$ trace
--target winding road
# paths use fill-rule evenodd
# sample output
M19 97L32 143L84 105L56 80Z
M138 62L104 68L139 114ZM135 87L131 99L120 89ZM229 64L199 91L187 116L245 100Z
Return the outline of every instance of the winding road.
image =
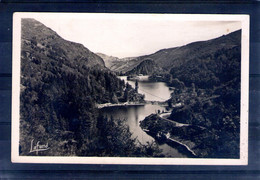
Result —
M172 113L168 112L166 113L164 113L158 114L159 117L164 120L174 124L176 127L190 126L190 124L186 124L177 122L169 119L167 119L170 115Z

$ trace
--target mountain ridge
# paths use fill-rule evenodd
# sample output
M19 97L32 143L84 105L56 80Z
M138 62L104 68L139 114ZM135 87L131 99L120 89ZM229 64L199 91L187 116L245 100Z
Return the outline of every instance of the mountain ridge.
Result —
M98 65L101 67L105 67L105 64L102 58L101 58L84 46L82 44L69 41L64 39L60 36L54 31L47 27L43 24L36 20L31 18L22 19L22 34L21 36L22 40L22 44L29 40L32 40L32 43L43 50L48 49L50 53L48 54L49 56L54 55L57 53L61 56L60 59L65 58L63 59L68 59L77 61L85 65L90 67L93 66ZM25 27L31 27L30 29ZM51 49L48 48L51 47ZM42 33L37 33L40 32Z
M220 37L204 41L199 41L190 43L186 45L170 48L160 49L154 53L142 56L137 57L128 61L127 64L120 62L114 64L113 71L126 73L129 72L137 66L143 61L148 58L154 61L161 68L168 71L173 67L180 67L184 63L192 60L196 58L201 58L202 56L206 56L215 52L223 48L223 47L227 48L231 48L235 46L239 46L241 42L237 41L240 39L241 29L228 34L220 36Z

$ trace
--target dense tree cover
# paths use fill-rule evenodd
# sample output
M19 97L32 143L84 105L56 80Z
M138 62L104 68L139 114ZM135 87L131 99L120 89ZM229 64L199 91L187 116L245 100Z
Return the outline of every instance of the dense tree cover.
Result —
M213 135L214 139L211 139L211 143L207 142L208 145L201 146L198 148L205 147L212 147L211 154L207 155L210 157L239 157L240 115L240 60L240 47L234 47L230 49L223 49L218 51L212 56L206 57L196 61L192 66L187 66L178 71L177 69L172 69L172 76L176 77L184 82L188 87L186 90L178 91L173 95L173 99L182 96L183 107L174 109L171 115L171 118L181 122L188 123L205 127L209 132L207 136L202 137L206 139ZM184 70L187 74L183 73ZM192 74L188 72L193 72Z
M132 135L129 130L129 126L127 126L124 119L118 119L116 120L112 118L114 117L109 118L107 117L99 116L97 120L98 134L99 138L100 136L100 140L98 143L99 146L90 152L94 152L96 156L105 156L107 155L114 156L129 157L127 156L134 157L164 157L161 153L161 151L158 146L159 145L154 142L150 143L149 141L148 143L144 145L139 142L138 140L134 139L131 138Z
M214 86L218 86L231 80L237 77L239 77L240 73L240 53L241 49L240 46L236 46L232 48L223 48L217 51L213 54L209 54L209 55L196 58L180 67L182 68L176 67L172 68L170 72L172 78L177 78L185 84L186 86L191 87L192 83L195 83L198 88L208 89L209 88L213 88ZM169 81L170 84L173 83Z
M179 66L172 67L169 73L155 74L150 79L161 80L166 82L175 89L170 100L168 102L169 106L176 104L181 104L181 106L173 108L169 119L179 122L192 125L188 127L176 127L172 124L156 120L159 117L147 118L143 123L144 126L155 133L162 131L169 132L173 136L183 140L188 140L196 144L191 148L197 152L199 157L214 157L239 158L240 130L240 81L241 59L241 46L224 46L213 53L194 58L193 60L186 62ZM203 127L196 129L193 127Z
M152 74L157 72L161 72L163 70L151 59L146 59L143 61L131 70L126 72L125 75L140 75L138 74L147 75L152 75Z
M127 85L113 73L109 71L95 54L87 50L81 45L63 40L55 33L37 21L30 19L23 19L22 24L21 69L20 115L20 155L76 156L159 156L160 152L155 144L142 145L135 140L131 139L131 134L127 126L120 120L108 120L107 118L98 116L96 105L100 103L113 103L124 102L129 99L136 100L135 96L141 98L134 90L131 86ZM48 143L49 149L38 153L34 152L30 153L31 145L35 145L38 141L40 145ZM40 26L41 31L37 31ZM75 50L75 54L71 50Z
M195 42L183 46L171 48L162 49L152 54L137 57L133 58L125 58L118 61L114 61L113 66L109 66L111 70L124 73L134 71L142 68L136 67L138 66L148 59L153 61L156 66L152 67L151 71L156 74L160 73L161 74L166 76L167 72L173 68L182 68L190 63L190 64L194 64L194 60L213 55L218 51L221 51L222 48L230 49L237 46L240 46L241 42L241 30L238 30L229 34L213 39L205 41Z

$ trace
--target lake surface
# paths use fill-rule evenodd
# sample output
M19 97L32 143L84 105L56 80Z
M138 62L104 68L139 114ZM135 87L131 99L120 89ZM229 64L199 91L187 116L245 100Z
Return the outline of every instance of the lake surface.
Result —
M147 116L158 111L165 111L165 107L158 105L147 104L145 105L127 106L107 107L100 109L100 112L108 117L112 115L114 119L126 119L126 121L129 126L133 138L137 138L142 144L146 144L148 142L154 141L154 138L150 136L143 131L139 125L139 122L143 120ZM148 77L141 75L139 83L139 93L145 94L145 100L154 101L164 101L170 98L171 92L165 83L159 82L152 82L148 81ZM167 157L167 156L176 157L187 157L176 149L171 147L166 144L163 144L158 147L163 150L163 154ZM127 82L133 87L135 87L135 81L130 81L126 80L126 76L120 76L119 78L123 79Z
M140 81L139 79L138 83L139 85L138 92L145 95L145 100L150 101L160 101L162 102L168 100L170 97L172 92L166 84L167 83L161 82L152 82L148 80L148 76L139 76ZM130 84L134 89L135 86L135 81L133 81L127 80L127 76L119 76L119 78Z

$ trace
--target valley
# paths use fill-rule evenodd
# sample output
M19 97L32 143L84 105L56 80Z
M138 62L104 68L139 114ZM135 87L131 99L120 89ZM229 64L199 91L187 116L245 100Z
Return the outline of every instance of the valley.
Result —
M228 157L239 158L239 134L240 80L240 53L241 49L240 45L241 31L237 31L228 35L207 41L203 42L195 42L182 47L161 50L153 54L139 57L130 60L125 64L131 64L128 66L124 65L119 74L127 75L130 77L138 77L138 75L147 75L151 82L165 82L169 88L173 90L170 97L166 100L167 108L172 113L169 113L168 121L163 120L157 113L153 113L140 122L142 128L159 142L167 142L170 144L169 138L173 138L179 142L183 143L199 157ZM190 124L190 126L179 127L168 122L170 121L181 123ZM162 91L154 93L158 95L166 94ZM176 107L176 104L181 105ZM118 65L121 64L122 59Z
M21 56L21 70L20 151L21 155L33 155L26 150L31 147L28 138L36 141L49 142L50 150L36 154L42 156L97 156L104 157L108 156L117 157L175 157L220 158L239 158L240 96L241 39L241 30L210 40L191 43L183 46L160 50L152 54L136 57L119 58L101 53L95 53L80 44L65 40L49 28L34 19L22 19Z

